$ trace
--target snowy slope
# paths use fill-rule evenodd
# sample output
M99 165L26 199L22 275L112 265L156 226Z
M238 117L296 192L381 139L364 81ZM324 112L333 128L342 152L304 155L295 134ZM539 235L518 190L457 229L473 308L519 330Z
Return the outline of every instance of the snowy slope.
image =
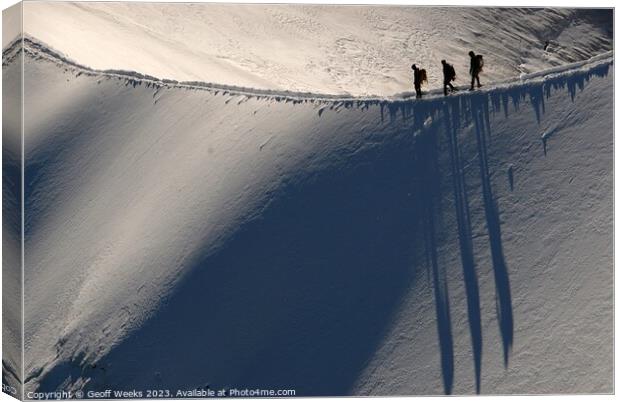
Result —
M119 73L96 72L68 63L34 39L27 41L25 107L26 383L26 390L151 388L248 387L297 389L297 395L474 393L477 380L483 393L612 392L612 54L555 73L447 98L433 97L420 101L374 98L319 99L307 94L264 94L171 83Z
M4 391L16 396L21 394L22 370L22 312L21 308L23 299L21 291L22 286L21 245L21 221L20 217L21 203L21 99L20 95L22 82L20 78L21 55L13 55L11 62L4 58L9 64L6 69L3 62L3 94L2 111L3 115L2 126L3 135L2 154L3 161L2 172L3 197L2 256L3 271L2 290L2 313L3 321L2 330L3 384L7 386Z
M441 58L455 64L459 84L467 84L469 64L468 51L473 50L484 55L486 60L483 81L487 83L583 59L612 48L612 14L607 10L565 9L520 9L498 8L335 6L208 4L26 2L24 6L24 30L72 58L96 69L124 69L181 81L199 81L258 88L359 95L390 95L412 89L411 64L416 63L427 69L431 89L441 85ZM550 46L543 51L546 40Z

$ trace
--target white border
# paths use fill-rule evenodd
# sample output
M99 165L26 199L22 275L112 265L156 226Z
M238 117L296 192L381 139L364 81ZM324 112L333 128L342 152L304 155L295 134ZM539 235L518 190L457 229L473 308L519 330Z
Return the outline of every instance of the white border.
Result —
M569 0L547 0L542 3L535 1L512 0L509 4L500 3L496 0L427 0L423 1L409 0L339 0L335 1L325 0L273 0L267 1L247 0L237 2L250 3L283 3L344 4L413 5L422 6L493 6L574 8L579 7L593 8L598 7L610 8L615 6L614 1L596 0L583 1ZM570 402L594 402L616 400L616 395L592 395L566 396L562 395L536 396L524 396L517 395L511 396L421 397L380 397L372 398L373 401L382 402L391 401L424 402L444 400L457 401L473 401L477 400L490 401L502 400L507 401L550 401L557 398ZM618 153L618 144L616 140L615 124L620 114L617 107L619 98L617 83L615 79L616 66L614 62L614 209L614 266L618 266L618 255L615 251L620 240L615 235L620 227L619 223L615 218L618 205L617 191L620 186L620 181L616 157ZM615 306L618 306L617 278L614 274L614 334L618 333L619 326ZM294 398L295 401L326 401L336 399L349 400L360 399L355 397L344 398ZM0 0L1 9L7 8L19 2L14 0ZM0 392L0 402L8 402L16 400L5 394ZM235 400L246 401L272 401L275 399L257 399L235 398ZM618 389L618 379L617 370L614 370L614 390ZM189 2L181 0L150 0L154 2ZM614 12L614 47L618 35L616 30ZM617 359L617 351L614 346L614 369ZM234 1L219 0L211 2L226 3L234 3ZM178 401L187 402L187 400L166 399L170 401ZM23 167L22 169L22 198L23 196ZM23 238L22 241L22 264L24 259L23 250ZM22 135L22 163L23 161L23 139ZM22 203L22 228L23 226L23 201ZM24 127L22 106L22 128ZM23 100L23 79L22 81L22 102ZM22 287L23 285L23 265L22 267ZM0 107L0 121L2 116L2 112ZM22 297L22 315L24 313ZM0 290L2 284L0 275ZM0 231L0 243L2 237ZM0 82L0 92L2 87Z

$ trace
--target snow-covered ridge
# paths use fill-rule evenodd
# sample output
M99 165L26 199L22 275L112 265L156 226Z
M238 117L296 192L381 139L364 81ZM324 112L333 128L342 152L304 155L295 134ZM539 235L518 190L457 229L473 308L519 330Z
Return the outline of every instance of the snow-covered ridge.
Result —
M333 107L340 106L350 107L354 105L361 107L367 107L372 104L380 104L385 105L406 102L422 102L430 98L443 98L443 92L439 88L425 91L426 97L420 100L411 99L416 93L406 92L388 97L368 96L354 97L346 95L338 95L304 92L259 89L205 82L179 81L154 77L134 71L112 70L96 70L78 63L33 37L25 35L23 39L19 38L3 49L3 64L9 63L17 52L21 51L22 47L26 53L34 57L43 59L69 67L78 74L95 75L110 78L125 80L132 85L144 85L156 87L182 88L190 90L204 90L217 94L237 96L265 98L271 100L289 102L311 102L321 104L329 104ZM477 92L487 93L496 90L505 90L516 85L526 84L535 79L542 80L558 78L568 75L574 74L576 70L587 69L613 62L613 51L609 51L594 56L587 60L567 64L528 74L523 74L517 78L488 84ZM466 96L471 94L465 91L451 96ZM467 89L461 86L461 90Z
M252 88L360 96L389 96L412 88L410 64L415 63L427 69L430 87L439 87L442 81L440 60L446 59L455 66L458 86L468 82L469 50L485 55L487 61L482 79L485 84L585 59L599 52L612 49L613 16L610 10L521 8L277 5L218 4L112 3L33 2L24 4L24 31L83 64L98 69L121 69L182 81L210 82Z

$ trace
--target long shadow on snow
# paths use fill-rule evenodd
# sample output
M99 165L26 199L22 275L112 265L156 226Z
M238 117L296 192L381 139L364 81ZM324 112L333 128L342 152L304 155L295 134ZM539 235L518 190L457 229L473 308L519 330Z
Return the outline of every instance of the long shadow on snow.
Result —
M436 320L441 359L442 376L445 394L451 394L454 374L454 348L450 315L449 296L445 267L439 267L437 226L441 219L441 175L438 160L438 146L439 138L433 133L422 133L416 137L416 145L414 155L416 177L419 183L418 192L420 202L419 209L423 215L422 222L423 232L425 240L427 265L432 271L433 290L435 297Z
M461 106L458 100L446 104L443 111L443 116L449 143L453 193L462 267L466 293L468 317L472 342L476 384L476 392L480 394L481 382L482 337L479 288L474 258L470 212L463 164L459 144L458 135L460 124Z
M513 341L513 312L508 270L504 255L501 234L499 211L492 189L488 160L487 137L491 137L491 130L489 120L488 99L485 95L474 97L472 101L472 117L474 121L478 150L478 155L483 195L484 207L491 252L496 289L496 305L498 312L498 318L504 351L504 365L508 366L508 357Z

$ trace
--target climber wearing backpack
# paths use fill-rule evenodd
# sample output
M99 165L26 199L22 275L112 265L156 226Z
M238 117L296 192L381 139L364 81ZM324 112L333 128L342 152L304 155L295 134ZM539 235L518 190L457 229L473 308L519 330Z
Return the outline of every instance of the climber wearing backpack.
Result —
M451 92L456 90L450 81L454 81L456 77L456 73L454 67L446 62L446 60L441 60L443 68L443 75L444 95L447 96L448 92L448 86Z
M483 56L481 55L477 55L472 51L469 52L470 60L470 73L472 77L471 85L470 90L474 90L474 82L477 81L477 87L480 88L481 86L479 78L479 73L482 72L483 67L484 63Z
M419 69L414 63L411 67L414 72L414 86L416 93L416 98L421 98L422 96L421 86L423 82L427 81L426 70L424 69Z

